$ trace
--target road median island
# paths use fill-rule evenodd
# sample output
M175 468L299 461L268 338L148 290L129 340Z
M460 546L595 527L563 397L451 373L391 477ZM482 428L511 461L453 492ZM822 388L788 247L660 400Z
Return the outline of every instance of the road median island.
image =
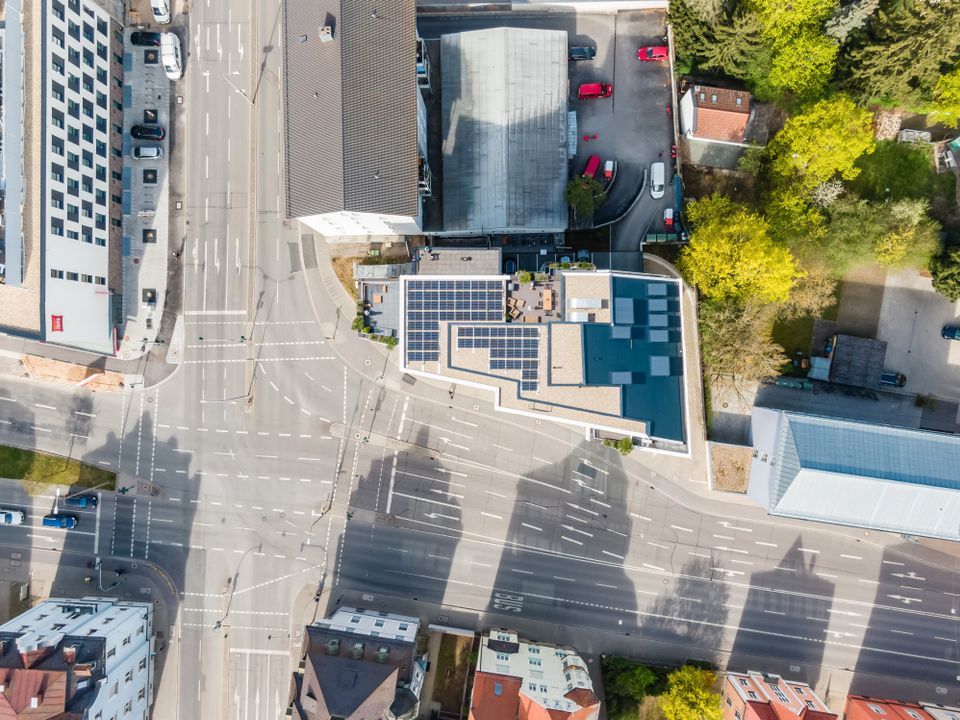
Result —
M77 460L35 451L0 445L0 477L21 481L29 494L33 495L38 494L53 485L68 486L76 489L89 488L97 488L112 491L116 489L116 474L98 467L85 464Z

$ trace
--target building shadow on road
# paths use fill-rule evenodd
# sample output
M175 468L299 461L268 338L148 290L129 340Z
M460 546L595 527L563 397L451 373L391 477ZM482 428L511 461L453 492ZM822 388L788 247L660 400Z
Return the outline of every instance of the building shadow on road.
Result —
M774 569L752 573L749 579L750 588L747 594L728 663L732 670L760 669L815 684L819 678L836 585L816 573L817 554L804 551L803 538L799 535Z
M895 697L905 700L921 700L955 706L960 704L960 628L960 595L939 594L925 588L956 587L955 574L911 559L917 548L908 542L885 549L878 569L876 591L868 617L858 618L866 627L854 669L855 675L851 685L851 693L877 697ZM930 693L931 697L920 697L917 693Z

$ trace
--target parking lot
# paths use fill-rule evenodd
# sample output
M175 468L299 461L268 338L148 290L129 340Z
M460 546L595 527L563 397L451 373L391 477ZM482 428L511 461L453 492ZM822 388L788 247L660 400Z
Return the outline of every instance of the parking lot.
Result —
M929 279L912 270L887 273L877 333L878 339L887 341L886 367L903 373L907 376L906 392L956 400L960 400L960 341L945 340L941 336L941 329L946 324L960 324L960 303L951 303L933 290Z
M614 250L639 250L643 233L652 222L651 230L662 230L663 208L673 207L671 152L673 119L666 111L671 92L668 62L638 62L637 51L641 46L662 45L665 29L663 12L657 11L623 11L605 14L522 12L420 16L417 28L423 38L437 38L443 34L505 26L565 30L570 46L593 45L597 50L594 60L569 62L570 111L577 111L578 131L578 150L570 165L571 176L582 172L590 155L617 161L617 176L606 203L597 211L596 222L601 223L621 215L634 198L651 163L662 159L667 167L665 196L659 200L651 199L648 188L626 218L613 228ZM578 101L577 92L580 83L605 82L613 85L612 97Z

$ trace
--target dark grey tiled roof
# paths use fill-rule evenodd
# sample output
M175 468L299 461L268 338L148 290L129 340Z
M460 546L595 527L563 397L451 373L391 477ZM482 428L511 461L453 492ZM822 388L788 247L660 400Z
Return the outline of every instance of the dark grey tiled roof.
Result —
M415 0L283 0L285 210L290 218L341 211L365 212L415 216L418 210L416 43ZM333 27L333 40L323 43L318 32L325 24Z

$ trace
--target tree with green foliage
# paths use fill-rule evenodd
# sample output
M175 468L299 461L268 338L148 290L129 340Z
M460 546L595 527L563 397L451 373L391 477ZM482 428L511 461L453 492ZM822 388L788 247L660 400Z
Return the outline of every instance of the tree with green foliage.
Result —
M819 102L787 121L784 127L771 141L768 148L771 159L771 172L778 183L799 184L806 193L818 185L838 177L847 180L855 178L860 171L855 164L858 158L873 151L872 116L870 112L857 107L849 97L841 94Z
M782 303L778 309L778 317L783 320L789 321L805 318L818 318L823 311L833 305L836 301L836 293L838 282L826 264L821 261L814 260L809 263L803 265L804 274L796 281L786 302Z
M843 5L826 24L825 31L827 35L841 43L845 42L852 33L864 27L870 18L876 11L880 4L880 0L854 0L848 4Z
M606 198L602 185L595 179L579 176L570 180L566 188L565 197L567 203L573 208L576 218L590 218L597 208L603 203Z
M710 387L719 390L729 389L742 396L760 380L780 374L780 369L786 359L782 348L770 338L774 311L771 306L762 306L754 302L741 303L733 301L720 302L706 301L700 304L699 319L701 354L705 377Z
M886 7L873 16L865 29L843 54L839 63L842 84L863 101L882 101L915 106L930 102L944 67L954 63L960 50L960 28L956 1L904 0Z
M939 78L933 92L934 103L928 118L928 124L941 123L949 127L957 127L960 122L960 67L957 68Z
M954 248L932 259L930 266L933 288L944 297L953 302L960 300L960 248Z
M773 88L781 93L788 93L802 99L821 97L833 74L839 47L836 41L811 30L798 35L777 49L773 55L769 81Z
M825 22L834 15L839 6L838 0L794 0L787 2L780 0L752 0L752 5L756 10L762 24L764 34L774 47L789 43L798 36L812 30L820 30Z
M769 236L766 220L726 197L715 195L690 203L687 210L687 218L694 228L688 245L682 250L679 265L684 277L698 288L704 298L717 301L728 300L742 301L755 300L761 303L781 302L787 299L791 287L798 274L795 261L789 250L773 241Z
M750 76L752 66L757 62L758 55L763 49L759 19L755 13L742 12L735 15L727 22L717 22L712 28L712 37L710 42L705 44L700 50L699 70L711 72L718 72L731 77L745 79Z
M657 675L649 668L622 657L612 656L604 656L601 661L601 666L607 715L610 720L636 720L640 706L648 691L657 682Z
M666 720L720 720L722 714L721 695L714 690L716 675L709 671L688 665L671 672L668 678L668 689L659 699L659 706Z

